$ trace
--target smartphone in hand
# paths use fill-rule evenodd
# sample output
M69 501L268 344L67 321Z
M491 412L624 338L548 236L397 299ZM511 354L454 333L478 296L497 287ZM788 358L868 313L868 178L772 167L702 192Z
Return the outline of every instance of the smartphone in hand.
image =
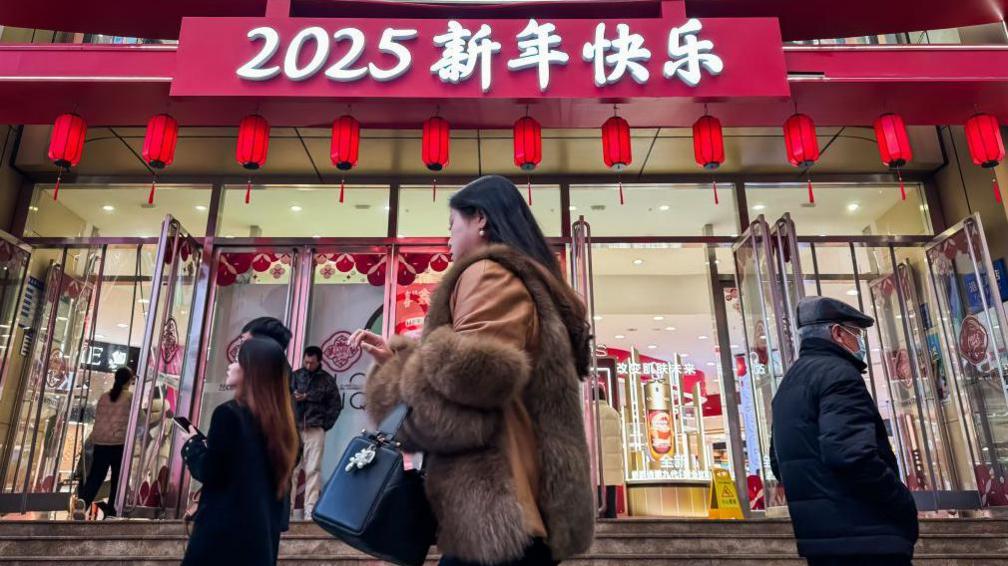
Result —
M185 432L194 431L197 436L204 436L199 430L194 427L189 419L183 416L174 416L173 419L174 424L180 428Z

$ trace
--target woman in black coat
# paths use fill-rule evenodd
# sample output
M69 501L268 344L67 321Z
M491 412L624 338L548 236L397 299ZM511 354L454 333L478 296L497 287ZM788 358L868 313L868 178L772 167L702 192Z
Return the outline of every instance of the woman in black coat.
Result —
M242 343L237 362L228 367L227 384L235 389L235 399L215 408L206 438L192 429L182 451L182 456L193 478L202 483L203 487L183 565L272 565L276 563L280 536L288 510L286 496L297 453L298 445L289 392L289 374L284 353L274 341L263 338L253 338Z

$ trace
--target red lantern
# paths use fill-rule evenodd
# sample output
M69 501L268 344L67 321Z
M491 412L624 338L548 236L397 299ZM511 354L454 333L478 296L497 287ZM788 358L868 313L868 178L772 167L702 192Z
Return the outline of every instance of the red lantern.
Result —
M900 115L892 113L887 113L878 117L873 124L880 154L881 160L887 167L896 169L900 181L901 199L906 200L905 190L900 169L912 160L912 150L904 121Z
M352 169L357 163L359 154L360 132L360 124L353 116L345 115L338 118L333 122L331 138L331 162L339 169L344 171ZM339 202L343 204L345 184L341 178L340 187Z
M535 119L525 116L517 120L513 127L514 159L515 165L528 172L534 170L542 160L542 143L541 126ZM528 181L528 204L532 205L531 180L529 176Z
M623 171L632 161L632 152L629 123L623 118L618 116L611 116L602 126L603 157L606 166L617 171ZM621 179L619 185L620 205L624 204L622 184Z
M78 164L82 156L84 142L86 137L87 125L82 117L73 113L67 113L59 116L54 123L49 144L48 156L60 170L54 190L54 200L57 199L60 186L62 171Z
M1006 154L1004 143L1001 135L999 122L995 116L988 114L976 114L967 121L965 129L969 149L973 163L986 169L996 167L1004 158ZM997 181L996 174L993 174L993 187L996 201L1000 203L1002 199Z
M424 121L422 133L422 160L428 169L435 172L440 171L446 166L449 160L450 138L450 127L448 122L443 118L436 116ZM436 200L437 180L433 180L433 199Z
M265 164L268 152L270 127L266 119L259 115L248 115L240 121L236 150L236 159L246 170L257 170ZM250 202L251 178L249 178L245 200L246 204Z
M786 120L784 128L785 143L789 161L794 167L808 168L821 157L814 123L808 115L796 113ZM808 180L808 195L810 204L815 202L811 179Z
M173 117L167 114L159 114L154 116L149 120L142 149L142 156L144 160L152 169L159 170L164 168L173 162L178 136L178 123ZM156 172L149 194L148 203L153 205L156 182Z
M718 169L724 161L725 156L722 128L719 119L709 115L705 115L696 121L693 126L693 137L695 160L702 167L712 171ZM715 204L719 204L716 181L714 179L713 186Z

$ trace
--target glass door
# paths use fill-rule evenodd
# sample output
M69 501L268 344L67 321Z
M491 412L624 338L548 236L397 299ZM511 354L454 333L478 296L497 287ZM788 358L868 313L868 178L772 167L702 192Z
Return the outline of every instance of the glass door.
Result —
M170 469L173 454L177 447L175 443L176 432L171 420L179 409L182 376L191 362L188 345L202 249L178 221L169 215L165 217L159 241L148 312L141 349L131 412L133 418L128 429L121 476L127 480L120 483L117 503L123 514L139 517L162 517L179 507L179 475L177 469Z
M962 412L969 455L982 505L988 507L1008 505L1008 386L1008 340L1004 302L1000 296L991 259L979 216L974 214L934 239L926 248L930 276L937 298L945 351L954 381L954 386Z
M44 268L45 278L27 282L23 287L20 311L3 320L9 341L15 323L24 333L20 349L15 351L8 347L4 368L8 378L14 375L10 370L20 362L21 367L12 424L7 433L4 454L3 510L19 512L64 510L68 508L69 496L75 485L75 465L80 455L81 444L74 439L67 441L72 422L79 413L82 400L73 394L80 374L78 361L90 318L94 276L99 259L95 249L59 249L50 252L53 257ZM28 255L21 255L16 260L23 280L29 268ZM4 389L14 384L8 379Z
M759 463L760 477L746 479L750 487L750 502L754 510L765 509L783 513L785 501L771 470L769 455L772 417L771 402L784 373L797 356L798 342L794 319L797 303L805 294L794 226L786 213L771 229L762 214L753 222L733 247L739 307L742 315L746 356L737 364L743 371L739 378L744 411L751 407L759 448ZM756 451L751 450L750 460Z

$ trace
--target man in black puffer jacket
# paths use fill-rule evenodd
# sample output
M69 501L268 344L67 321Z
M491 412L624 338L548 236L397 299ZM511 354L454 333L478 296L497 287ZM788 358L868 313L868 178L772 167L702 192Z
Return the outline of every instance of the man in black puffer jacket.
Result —
M918 535L917 511L912 494L902 482L895 455L889 445L884 423L861 377L866 368L865 329L873 325L874 320L839 300L811 296L799 302L797 316L801 345L799 358L787 372L773 399L771 458L773 473L783 483L800 554L813 566L828 565L885 566L910 565Z
M310 521L312 512L319 497L322 484L321 471L325 442L326 432L332 428L337 420L342 409L342 398L335 378L322 368L323 351L318 346L310 346L304 350L304 366L291 376L291 393L294 404L295 421L301 437L302 445L302 457L292 476L292 512L297 500L299 472L303 468L305 475L304 508L304 518Z

